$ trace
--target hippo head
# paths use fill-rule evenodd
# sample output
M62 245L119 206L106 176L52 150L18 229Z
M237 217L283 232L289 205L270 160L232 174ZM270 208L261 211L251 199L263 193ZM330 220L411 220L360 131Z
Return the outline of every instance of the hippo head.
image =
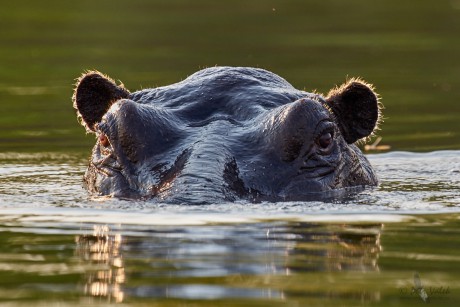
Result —
M375 129L380 117L379 102L372 86L359 79L352 79L343 85L334 89L325 97L295 89L284 79L265 70L253 68L215 67L197 72L183 81L172 85L132 93L99 72L89 72L79 78L73 100L79 119L88 132L95 134L97 140L84 178L88 190L95 195L108 195L126 198L154 198L161 201L197 203L247 199L252 201L267 200L273 201L322 199L339 196L348 191L377 184L377 178L370 164L354 143L371 135Z

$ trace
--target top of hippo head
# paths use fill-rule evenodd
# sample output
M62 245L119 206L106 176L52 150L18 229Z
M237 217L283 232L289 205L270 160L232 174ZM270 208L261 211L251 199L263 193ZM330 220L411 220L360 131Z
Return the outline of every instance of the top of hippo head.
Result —
M264 69L236 67L214 67L199 71L179 83L131 93L100 72L88 72L78 79L73 98L74 106L83 126L98 137L84 178L88 190L95 195L108 195L126 198L154 198L164 202L209 203L240 199L272 201L326 199L342 195L351 189L377 184L377 178L370 164L354 143L372 134L378 124L380 116L379 100L372 86L359 79L352 79L323 96L295 89L284 79Z

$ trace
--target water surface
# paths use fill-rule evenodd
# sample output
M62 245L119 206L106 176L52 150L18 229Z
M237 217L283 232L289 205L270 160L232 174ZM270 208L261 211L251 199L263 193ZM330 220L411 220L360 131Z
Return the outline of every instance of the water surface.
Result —
M39 154L1 154L0 205L1 218L0 285L1 301L30 304L74 304L123 303L130 305L158 303L198 303L202 305L322 305L393 304L416 305L424 302L415 291L414 276L418 275L431 303L456 306L460 297L458 246L460 242L460 153L456 151L441 151L428 153L395 152L368 156L380 175L381 185L345 200L333 202L239 203L212 204L205 206L176 205L108 199L91 199L82 187L82 175L87 161L79 155L45 153Z

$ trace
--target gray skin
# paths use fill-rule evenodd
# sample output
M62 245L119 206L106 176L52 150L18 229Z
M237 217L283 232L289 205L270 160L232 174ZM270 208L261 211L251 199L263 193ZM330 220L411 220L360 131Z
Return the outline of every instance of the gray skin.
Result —
M87 131L96 134L97 139L84 180L89 193L96 196L108 195L123 198L148 198L164 202L201 204L243 199L257 201L324 200L343 196L367 186L377 185L378 181L371 165L354 143L372 134L379 120L380 115L378 99L371 86L359 79L353 79L331 91L326 97L296 89L281 77L262 69L235 67L214 67L199 71L181 82L167 86L143 90L132 93L99 72L88 72L78 79L73 101L79 118Z

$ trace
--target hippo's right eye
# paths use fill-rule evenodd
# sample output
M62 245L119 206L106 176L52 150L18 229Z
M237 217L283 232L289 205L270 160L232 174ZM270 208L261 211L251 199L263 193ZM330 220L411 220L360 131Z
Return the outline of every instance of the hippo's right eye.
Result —
M317 142L319 146L323 149L327 149L330 145L332 142L332 134L329 132L323 134L318 138Z
M321 154L329 154L333 147L334 141L334 130L330 128L329 128L325 130L324 129L322 133L318 135L315 142L318 149Z

